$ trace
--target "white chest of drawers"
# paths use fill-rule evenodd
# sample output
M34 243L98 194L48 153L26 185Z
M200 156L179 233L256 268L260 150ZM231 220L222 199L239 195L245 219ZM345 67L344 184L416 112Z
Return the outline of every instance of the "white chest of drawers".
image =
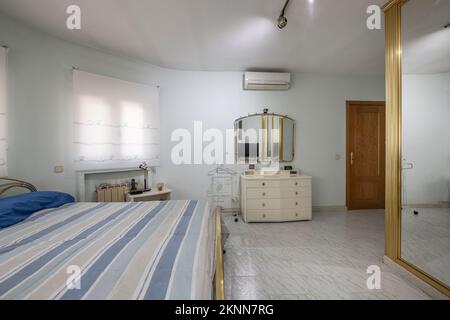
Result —
M269 176L254 174L256 175L241 175L241 204L242 214L245 222L284 222L291 221L312 220L312 196L311 194L312 178L308 176L301 176L279 175Z

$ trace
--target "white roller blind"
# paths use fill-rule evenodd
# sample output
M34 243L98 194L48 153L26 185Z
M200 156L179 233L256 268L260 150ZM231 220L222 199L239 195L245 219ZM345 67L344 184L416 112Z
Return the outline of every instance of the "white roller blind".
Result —
M159 165L160 144L159 127L159 94L157 88L75 70L73 74L74 94L73 142L76 170L131 168L136 167L144 161L153 166Z
M8 175L7 168L7 127L6 88L7 57L7 49L0 47L0 177L4 177Z

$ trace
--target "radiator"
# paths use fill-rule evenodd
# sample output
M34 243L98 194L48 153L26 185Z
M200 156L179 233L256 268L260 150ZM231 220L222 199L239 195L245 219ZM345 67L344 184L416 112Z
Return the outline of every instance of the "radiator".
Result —
M126 198L126 194L128 193L128 185L108 185L110 186L105 186L97 187L96 190L96 194L97 202L125 202Z

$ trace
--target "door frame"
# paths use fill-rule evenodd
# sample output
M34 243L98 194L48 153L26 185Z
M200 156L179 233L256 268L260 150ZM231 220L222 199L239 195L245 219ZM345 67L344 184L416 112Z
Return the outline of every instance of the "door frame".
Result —
M350 184L350 180L351 175L350 173L351 169L350 160L350 124L350 107L354 105L364 105L381 106L386 108L386 101L365 101L351 100L347 100L346 103L346 206L348 211L350 207L350 195L351 191ZM386 179L386 171L385 173L385 181Z

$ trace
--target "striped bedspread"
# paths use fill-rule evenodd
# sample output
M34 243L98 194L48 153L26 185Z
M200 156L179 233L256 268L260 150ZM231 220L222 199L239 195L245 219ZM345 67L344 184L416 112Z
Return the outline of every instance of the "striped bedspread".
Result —
M60 208L41 211L36 213L23 222L8 228L0 230L0 299L64 299L68 300L89 299L211 299L214 268L214 215L206 202L192 200L182 201L148 202L134 203L79 203L66 205Z

